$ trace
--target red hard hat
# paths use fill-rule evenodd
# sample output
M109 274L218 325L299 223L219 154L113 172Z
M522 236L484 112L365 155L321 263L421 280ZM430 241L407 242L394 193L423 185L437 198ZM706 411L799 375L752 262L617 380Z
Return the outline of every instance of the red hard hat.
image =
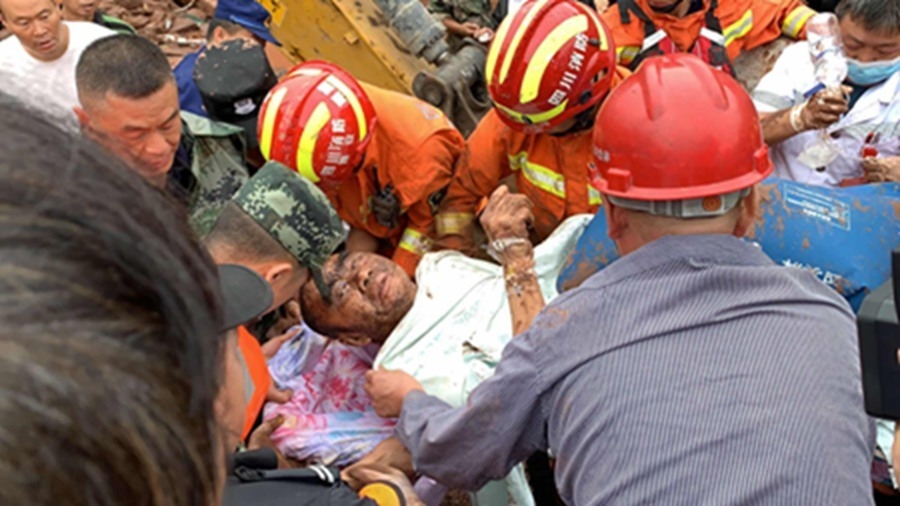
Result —
M649 201L675 201L722 195L751 187L771 173L773 166L763 139L758 115L750 98L738 82L724 72L712 68L693 55L674 54L647 59L637 72L610 93L600 110L595 123L593 137L594 151L593 184L600 192L616 197Z
M499 27L487 56L485 72L488 90L502 120L512 128L529 133L540 133L558 125L595 105L609 92L616 66L616 56L613 40L596 11L574 0L539 0L525 3L513 16L509 16Z
M281 162L314 182L339 182L350 176L363 160L366 148L372 137L376 119L374 107L358 82L348 73L336 65L320 61L309 61L296 66L270 91L260 110L258 134L260 150L265 159Z

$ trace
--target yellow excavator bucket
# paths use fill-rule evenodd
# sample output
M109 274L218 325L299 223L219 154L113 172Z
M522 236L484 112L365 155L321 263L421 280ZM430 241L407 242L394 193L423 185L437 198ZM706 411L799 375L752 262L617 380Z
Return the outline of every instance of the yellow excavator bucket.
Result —
M325 60L338 64L360 80L385 88L412 95L412 81L420 71L434 71L434 66L410 53L390 28L388 20L372 0L260 0L261 4L271 13L270 29L275 37L282 42L284 50L294 61Z

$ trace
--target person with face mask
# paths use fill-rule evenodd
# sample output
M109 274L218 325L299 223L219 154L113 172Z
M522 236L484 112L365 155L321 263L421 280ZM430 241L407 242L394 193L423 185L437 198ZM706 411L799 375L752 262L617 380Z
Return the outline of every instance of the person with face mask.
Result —
M897 131L900 120L900 13L900 5L894 0L843 0L836 8L843 48L849 67L842 94L815 90L814 68L806 41L786 49L771 72L764 77L754 92L754 101L760 114L765 141L772 147L775 175L804 183L836 187L874 182L900 181L900 142ZM822 129L826 130L839 150L835 159L824 166L810 167L797 159L816 139Z

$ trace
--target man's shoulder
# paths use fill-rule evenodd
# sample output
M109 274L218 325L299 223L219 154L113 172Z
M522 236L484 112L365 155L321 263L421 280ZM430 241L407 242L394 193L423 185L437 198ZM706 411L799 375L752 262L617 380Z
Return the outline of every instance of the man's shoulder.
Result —
M96 40L116 34L117 33L107 28L91 22L73 21L67 21L64 23L69 27L70 35L70 44L78 45L85 47Z
M22 60L28 56L21 44L15 36L10 36L0 42L0 61L7 62L17 60Z
M193 70L199 55L203 52L203 49L198 50L187 54L178 62L173 70L177 77L182 76L193 80Z
M180 113L184 124L187 128L189 133L197 137L230 137L236 135L242 135L243 131L240 127L220 122L183 110Z
M117 34L116 33L102 26L89 22L81 22L67 21L66 23L69 28L69 45L68 52L78 55L94 42L100 39Z

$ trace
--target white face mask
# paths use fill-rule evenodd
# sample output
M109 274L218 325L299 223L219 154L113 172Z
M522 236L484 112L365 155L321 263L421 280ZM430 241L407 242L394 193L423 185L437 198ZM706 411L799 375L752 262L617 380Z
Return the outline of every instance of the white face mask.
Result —
M848 70L848 79L855 84L863 86L868 86L883 82L900 70L900 57L886 61L879 61L863 63L851 58L847 58Z

